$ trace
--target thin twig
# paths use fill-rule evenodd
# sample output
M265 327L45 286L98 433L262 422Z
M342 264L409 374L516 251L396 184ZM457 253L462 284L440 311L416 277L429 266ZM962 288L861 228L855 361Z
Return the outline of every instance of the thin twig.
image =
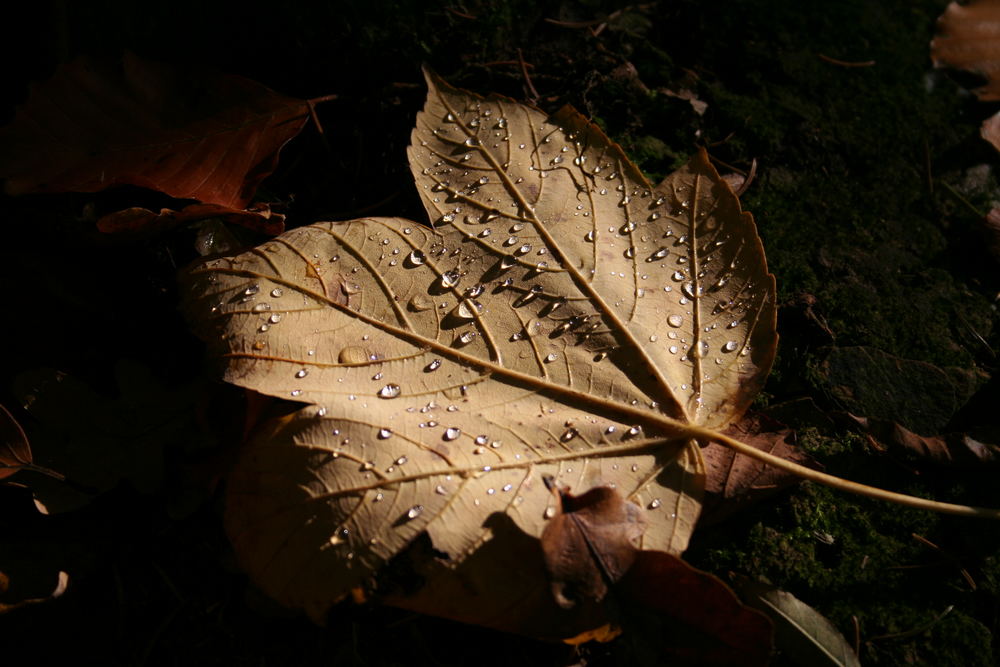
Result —
M969 573L960 563L957 558L953 556L940 547L929 540L918 534L912 533L912 537L919 542L935 550L942 555L958 568L961 574L972 591L977 590L977 585Z
M743 183L735 193L738 197L744 194L755 179L758 165L756 158L753 158L751 164L750 170Z
M718 158L713 155L709 154L710 160L733 172L737 173L745 177L747 174L747 172Z
M952 611L955 605L950 605L929 622L907 631L876 636L869 639L866 643L870 643L876 641L888 639L900 639L910 637L919 634L928 630L936 624Z
M573 29L581 29L593 27L603 24L621 14L622 10L618 10L604 18L594 19L586 21L570 22L572 21L562 21L545 17L544 21L553 25Z
M925 136L923 142L924 147L925 167L929 191L932 195L934 191L934 185L929 146Z
M337 99L337 95L328 95L307 100L306 103L308 107L311 119L319 134L322 142L328 154L333 152L330 146L323 127L315 110L315 105L320 103Z
M530 69L534 69L534 65L530 63L524 63L524 61L510 60L503 61L491 61L480 64L484 67L505 66L517 66L522 65Z
M816 55L822 60L838 66L855 68L860 67L868 67L876 65L876 61L872 60L864 61L845 61L833 58L820 53Z
M985 214L982 213L974 206L961 194L952 186L948 182L943 182L944 187L957 199L962 203L977 217L984 218Z
M528 73L526 64L524 60L522 51L519 47L517 51L523 77L531 95L531 102L536 103L540 96L534 86Z
M470 14L461 12L449 7L444 8L450 13L461 18L469 20L477 20L477 16Z

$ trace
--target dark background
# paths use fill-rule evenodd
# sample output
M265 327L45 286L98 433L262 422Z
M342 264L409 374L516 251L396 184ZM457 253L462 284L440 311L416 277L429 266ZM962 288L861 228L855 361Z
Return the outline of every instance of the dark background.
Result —
M405 160L410 131L425 94L419 65L426 62L453 84L479 93L498 92L523 100L530 94L518 63L519 48L546 112L568 102L593 118L656 183L703 144L721 162L746 171L756 158L760 171L742 202L754 215L779 290L779 358L758 405L799 430L799 442L836 474L899 491L960 503L1000 507L995 464L946 469L905 453L886 452L829 415L841 411L891 420L927 435L958 432L997 445L999 244L985 233L981 218L997 199L996 151L978 137L978 123L996 110L965 92L975 78L932 70L928 48L943 2L660 1L627 6L612 2L356 2L257 4L182 2L36 2L25 8L31 18L6 22L0 122L9 122L32 81L50 77L57 64L82 54L116 57L127 48L146 58L242 74L293 97L339 96L319 108L326 144L312 125L288 145L257 196L288 215L289 226L370 214L424 218ZM0 366L0 399L25 427L39 462L59 466L46 452L68 447L102 482L99 494L65 514L36 516L22 488L0 487L0 552L36 575L37 596L51 590L54 571L69 571L71 588L60 599L0 616L0 652L13 663L65 659L84 664L373 665L628 664L625 642L576 650L386 609L341 605L325 630L271 605L239 574L221 531L215 479L243 406L219 386L177 310L175 271L195 257L192 228L129 238L101 236L92 224L100 214L135 205L164 206L168 200L135 188L97 194L0 198L0 271L5 349ZM697 533L688 560L723 577L731 571L768 579L828 615L869 664L995 665L1000 533L996 524L949 518L850 497L808 484ZM23 410L27 395L42 395L54 370L73 380L41 409ZM709 105L703 116L668 92L684 88ZM620 10L602 29L552 24L596 20ZM9 480L42 485L31 472ZM874 65L850 68L829 59Z

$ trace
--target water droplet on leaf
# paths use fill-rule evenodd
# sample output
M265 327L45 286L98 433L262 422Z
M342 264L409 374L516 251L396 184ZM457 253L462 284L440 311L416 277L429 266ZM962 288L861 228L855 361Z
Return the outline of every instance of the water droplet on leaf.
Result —
M379 397L385 399L397 398L401 393L401 387L397 384L389 383L377 392Z

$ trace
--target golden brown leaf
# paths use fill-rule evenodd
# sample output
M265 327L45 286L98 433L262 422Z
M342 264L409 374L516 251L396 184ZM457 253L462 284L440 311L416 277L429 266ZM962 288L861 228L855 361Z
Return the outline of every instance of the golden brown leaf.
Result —
M242 255L205 262L188 272L190 318L224 362L226 380L261 393L307 404L298 413L271 425L250 443L228 486L227 527L244 566L264 589L286 604L307 608L315 617L425 535L432 546L420 572L434 592L393 602L430 613L547 636L574 634L591 627L531 602L545 578L538 560L517 577L487 577L515 540L538 558L538 538L556 511L542 475L575 489L609 485L648 512L641 548L681 553L697 520L704 477L702 458L684 425L722 426L743 412L770 366L775 344L773 286L752 221L702 153L655 190L613 143L577 113L567 109L551 117L501 97L479 98L429 77L429 98L415 128L408 157L434 229L399 219L368 219L298 228ZM525 629L519 620L534 614L540 624Z

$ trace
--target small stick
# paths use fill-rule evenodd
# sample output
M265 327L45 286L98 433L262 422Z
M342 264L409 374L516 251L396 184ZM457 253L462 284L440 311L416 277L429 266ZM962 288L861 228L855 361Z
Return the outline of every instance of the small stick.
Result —
M934 183L929 148L926 136L925 135L923 142L924 147L925 167L929 191L932 195L934 191Z
M969 202L966 198L947 182L943 182L944 187L956 198L968 208L976 217L983 218L986 216Z
M855 62L839 60L825 55L819 52L818 56L821 60L838 66L855 68L860 67L868 67L876 65L876 61L872 60L864 61L855 61Z
M943 611L930 621L924 624L910 630L901 632L882 635L870 638L866 643L888 639L898 639L910 637L921 633L928 630L936 624L952 611L955 605L949 605Z
M524 60L522 50L518 47L517 52L520 65L523 77L532 97L531 98L532 103L535 103L540 97L532 82L527 70L527 66Z
M534 69L534 65L523 61L509 60L504 61L493 61L482 63L482 67L505 66L516 66L521 65L530 69Z
M911 533L912 537L919 542L935 550L945 557L949 561L959 569L959 571L972 591L977 590L977 585L967 570L959 563L958 559L953 556L937 545L917 533Z
M464 19L471 20L477 20L477 17L474 15L462 12L449 7L444 8L454 15Z

